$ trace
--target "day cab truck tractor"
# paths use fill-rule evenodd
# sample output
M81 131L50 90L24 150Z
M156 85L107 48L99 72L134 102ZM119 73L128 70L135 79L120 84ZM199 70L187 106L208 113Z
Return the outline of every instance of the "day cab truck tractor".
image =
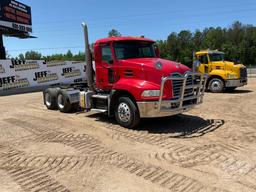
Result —
M149 39L140 37L112 37L99 40L94 44L94 54L96 78L93 77L94 69L92 62L92 55L89 44L87 26L83 23L85 37L86 55L86 86L74 85L67 87L63 87L49 88L44 91L44 103L48 109L58 109L62 112L67 113L74 108L78 108L83 111L93 111L105 113L109 116L114 116L120 125L127 128L132 128L138 125L141 118L147 118L169 116L182 113L202 103L206 81L206 77L200 73L192 73L189 68L181 64L166 60L160 58L158 49L155 42Z
M204 51L200 51L195 53L195 58L198 64L196 68L197 68L196 71L201 73L206 74L209 76L206 87L206 89L212 91L210 92L219 93L224 91L224 90L228 91L232 91L239 87L243 86L247 84L247 70L245 66L241 64L233 64L235 63L229 61L225 61L225 55L223 52L212 50L206 50Z

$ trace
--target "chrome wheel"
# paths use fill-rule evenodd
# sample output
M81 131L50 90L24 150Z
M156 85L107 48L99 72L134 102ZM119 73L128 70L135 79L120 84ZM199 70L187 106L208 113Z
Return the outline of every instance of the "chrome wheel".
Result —
M215 78L211 80L210 85L210 91L217 93L219 93L223 91L224 84L223 84L222 80Z
M51 97L49 93L45 93L45 103L48 107L51 106Z
M62 94L59 94L57 100L58 105L60 109L63 109L65 104L64 97Z
M121 121L126 123L130 121L131 115L131 111L128 105L127 104L122 102L122 103L119 104L118 109L118 114L119 118Z

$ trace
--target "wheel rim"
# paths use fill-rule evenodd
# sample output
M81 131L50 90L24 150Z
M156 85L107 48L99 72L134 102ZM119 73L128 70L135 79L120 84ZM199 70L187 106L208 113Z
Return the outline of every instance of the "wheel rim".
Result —
M129 122L129 121L131 117L131 112L129 106L125 103L120 103L118 107L118 114L119 118L121 121L126 123Z
M221 82L217 80L214 80L211 84L211 89L214 91L220 91L222 88Z
M45 96L45 102L47 106L51 106L51 98L49 93L46 93Z
M61 94L57 96L59 97L58 98L57 101L58 99L58 104L59 108L63 109L64 107L64 102L65 104L64 99L64 98L62 94Z

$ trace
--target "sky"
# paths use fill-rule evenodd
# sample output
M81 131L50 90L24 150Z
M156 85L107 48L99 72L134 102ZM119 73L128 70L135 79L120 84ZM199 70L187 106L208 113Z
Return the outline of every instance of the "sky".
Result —
M44 55L48 55L56 53L65 53L70 49L74 54L84 50L84 44L83 33L81 25L83 21L87 23L89 30L89 39L92 44L98 39L106 37L111 29L117 29L122 35L131 36L138 36L143 35L154 40L165 40L171 32L178 32L182 30L187 29L193 32L197 29L201 30L207 27L229 27L233 22L238 20L244 24L249 24L256 25L256 0L216 0L212 1L200 0L193 1L189 0L131 0L127 1L115 0L102 1L98 0L17 0L32 7L33 32L32 35L39 38L22 40L16 38L4 37L4 44L8 54L14 57L29 50L38 51Z

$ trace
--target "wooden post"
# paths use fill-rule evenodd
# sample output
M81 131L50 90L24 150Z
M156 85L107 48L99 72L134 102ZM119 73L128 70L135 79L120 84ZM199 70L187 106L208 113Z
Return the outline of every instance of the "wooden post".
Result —
M6 59L6 55L5 48L3 44L3 34L0 33L0 59L6 60L4 59Z

